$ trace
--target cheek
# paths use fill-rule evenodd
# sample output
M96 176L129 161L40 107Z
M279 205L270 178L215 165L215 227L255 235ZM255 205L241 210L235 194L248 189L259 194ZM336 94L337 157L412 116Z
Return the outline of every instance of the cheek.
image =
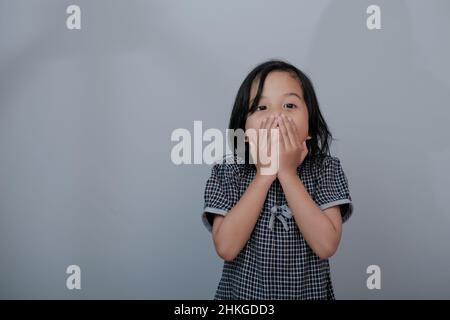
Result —
M246 119L245 129L249 129L251 128L256 129L260 127L260 124L262 120L261 117L258 116L254 114L250 116Z
M306 138L308 134L309 129L308 126L308 119L304 117L293 117L293 120L295 124L297 131L302 138Z

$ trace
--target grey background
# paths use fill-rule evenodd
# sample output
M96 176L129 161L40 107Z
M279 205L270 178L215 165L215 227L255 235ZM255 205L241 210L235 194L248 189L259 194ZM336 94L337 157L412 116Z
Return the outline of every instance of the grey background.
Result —
M324 115L336 138L332 151L340 158L350 184L356 212L346 225L339 251L330 261L337 299L450 298L449 215L448 197L450 152L448 128L450 73L448 31L449 1L58 1L2 1L0 7L0 298L211 299L220 277L222 264L200 219L204 185L210 172L210 165L175 166L170 160L171 134L175 128L193 129L193 120L203 120L203 128L226 128L234 97L243 78L256 64L273 57L290 61L312 77ZM72 3L82 6L82 30L66 30L66 7ZM371 4L381 5L382 31L366 29L366 7ZM70 263L81 266L81 290L67 290L65 269ZM381 266L381 290L366 289L366 267L372 264Z

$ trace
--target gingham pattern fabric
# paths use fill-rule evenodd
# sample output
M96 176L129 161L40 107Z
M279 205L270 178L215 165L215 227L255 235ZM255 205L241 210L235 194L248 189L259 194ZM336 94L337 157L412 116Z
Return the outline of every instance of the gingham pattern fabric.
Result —
M233 261L224 261L222 273L214 298L216 300L244 299L249 300L280 299L320 299L335 300L330 274L329 259L322 260L313 252L303 237L292 215L286 214L287 202L278 179L276 179L270 188L260 216L248 242ZM340 204L343 222L347 221L353 211L353 205L349 191L348 182L338 157L327 156L319 167L306 158L298 168L297 173L313 199L322 210ZM256 174L256 166L233 163L224 163L214 165L206 184L204 196L204 208L201 218L208 231L212 231L212 220L213 214L225 215L239 200ZM280 219L282 208L286 209L283 216L285 224ZM272 223L272 230L269 226L272 215L276 217Z

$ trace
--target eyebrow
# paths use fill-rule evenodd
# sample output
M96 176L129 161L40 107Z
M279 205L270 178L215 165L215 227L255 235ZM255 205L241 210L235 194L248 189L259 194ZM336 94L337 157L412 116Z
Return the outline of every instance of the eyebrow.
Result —
M300 99L302 99L300 95L294 92L291 92L283 94L283 96L295 96L299 98ZM267 98L266 96L260 96L260 99ZM254 97L252 100L251 98L250 104L252 104L254 99L255 99Z

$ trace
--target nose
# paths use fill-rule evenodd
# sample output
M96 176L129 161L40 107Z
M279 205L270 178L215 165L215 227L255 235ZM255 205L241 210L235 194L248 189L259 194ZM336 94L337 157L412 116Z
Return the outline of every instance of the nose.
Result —
M282 112L280 111L274 111L273 116L274 116L276 117L281 116Z
M276 118L282 115L282 110L274 110L271 114L271 116L274 116ZM280 126L278 125L280 124L276 123L276 127Z
M271 110L268 116L275 117L275 118L282 115L283 112L282 111L284 110L280 109L275 109L275 108Z

